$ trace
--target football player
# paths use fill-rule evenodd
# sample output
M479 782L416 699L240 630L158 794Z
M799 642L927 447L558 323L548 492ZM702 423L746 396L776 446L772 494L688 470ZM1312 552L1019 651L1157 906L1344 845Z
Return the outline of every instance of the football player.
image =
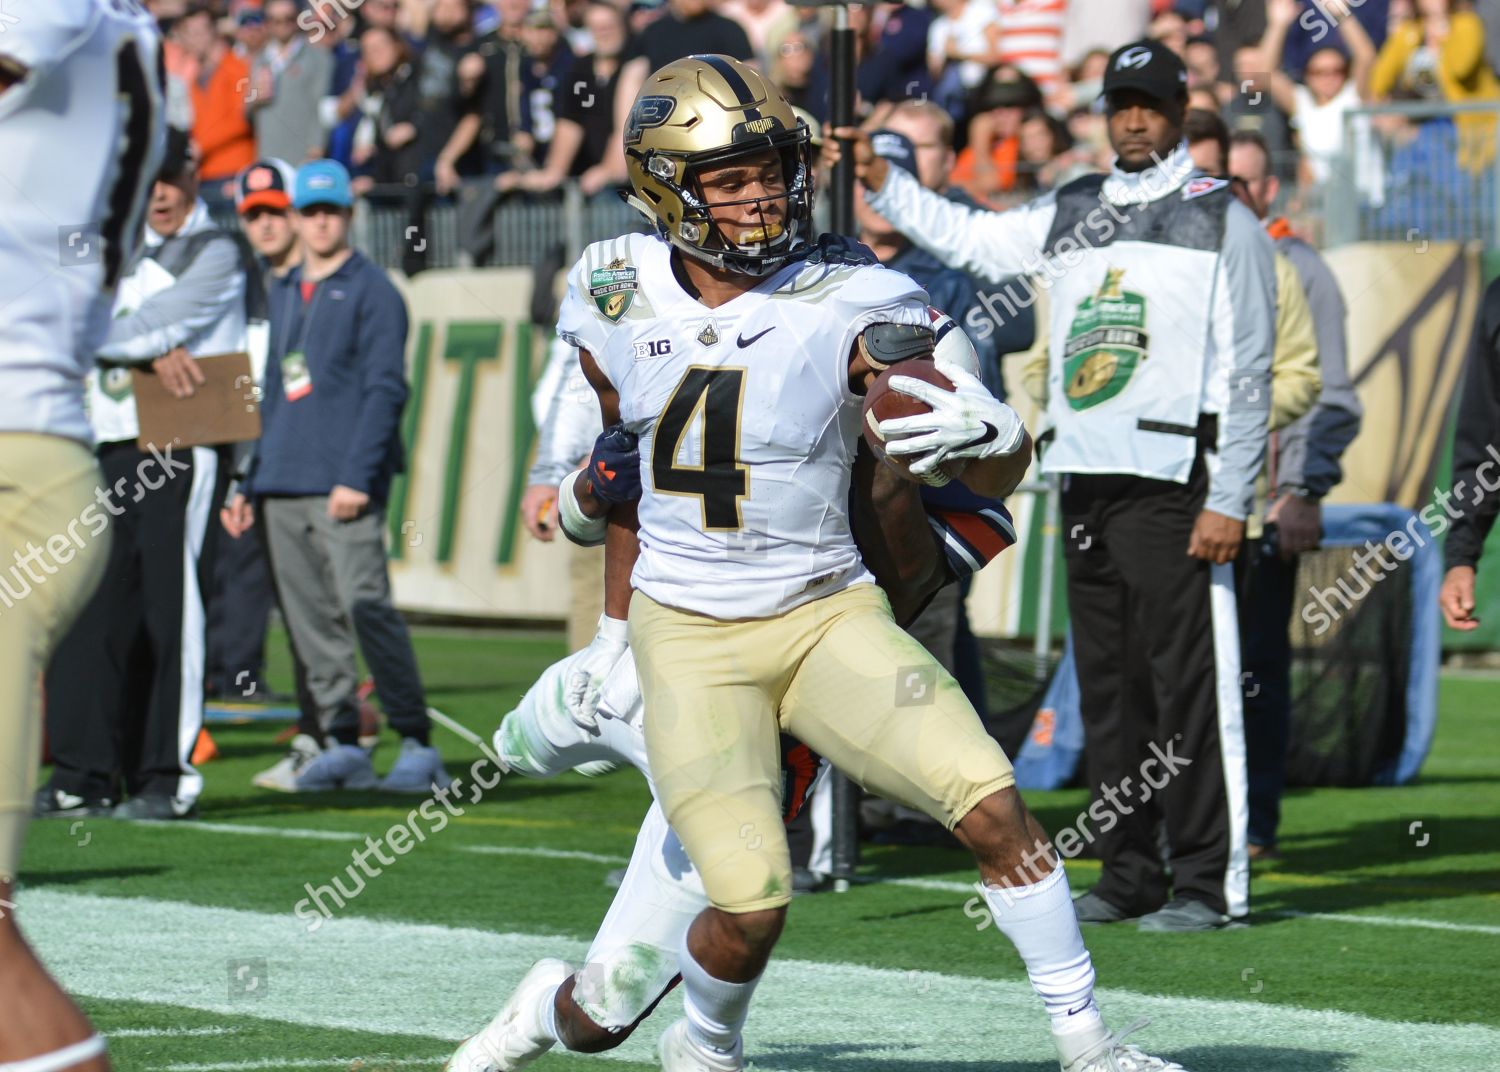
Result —
M863 392L881 371L932 351L924 293L906 277L878 266L794 255L809 238L812 173L806 131L774 88L752 69L720 56L696 56L667 65L646 80L623 133L634 204L656 230L591 245L571 272L558 330L574 345L612 431L638 438L641 477L638 510L612 487L618 466L598 455L560 501L561 512L608 519L607 557L619 565L605 600L608 617L625 621L645 704L644 738L659 801L712 902L694 921L678 953L686 1016L664 1032L659 1049L665 1072L735 1072L743 1067L741 1030L791 899L790 859L780 819L778 742L783 732L798 738L869 790L942 820L976 856L991 917L1017 948L1047 1012L1064 1072L1178 1069L1127 1044L1105 1026L1093 997L1094 976L1060 862L1016 791L1011 766L951 677L899 627L856 546L847 504ZM1018 416L962 370L946 366L953 392L897 375L891 386L927 404L925 412L879 423L887 453L905 461L914 477L938 482L955 476L976 493L1001 497L1018 485L1030 461L1030 439ZM570 697L584 715L625 645L616 625L596 638L579 663L587 679ZM630 590L617 580L630 567Z
M0 989L6 1007L0 1018L0 1068L17 1072L99 1071L109 1068L104 1041L35 958L18 929L11 898L40 755L40 677L54 647L96 587L107 558L111 501L102 489L84 402L84 380L109 324L113 292L142 232L142 212L163 148L163 93L155 22L132 0L47 0L6 21L0 46L0 168L6 172L0 285L0 548Z
M655 802L645 818L621 886L580 968L550 957L533 966L489 1025L461 1045L447 1066L451 1072L513 1072L560 1043L572 1052L598 1052L620 1046L679 979L677 956L687 928L708 903L703 885ZM896 606L908 617L941 585L971 575L1016 540L1012 522L1002 503L955 489L923 489L919 501L914 487L862 453L853 506L863 520L856 525L861 553ZM548 668L494 735L495 752L509 774L540 778L606 761L631 763L651 782L642 729L643 711L633 660L627 649L601 687L597 721L575 720L566 700L585 652L577 652ZM822 768L817 754L789 737L781 737L781 802L786 822L800 813ZM938 356L978 375L978 358L969 340L951 319L931 309ZM567 527L564 533L583 543L599 536ZM638 467L638 456L625 456L626 465Z

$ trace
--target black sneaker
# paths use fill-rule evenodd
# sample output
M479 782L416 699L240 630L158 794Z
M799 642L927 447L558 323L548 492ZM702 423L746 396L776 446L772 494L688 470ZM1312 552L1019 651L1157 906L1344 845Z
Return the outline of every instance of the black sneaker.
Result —
M197 817L196 802L184 802L172 796L149 794L144 794L132 798L115 807L112 814L115 819L156 821L165 820L190 819Z
M36 792L33 805L33 816L40 819L55 818L100 818L113 816L116 805L114 801L106 797L86 797L69 793L63 790L44 787Z

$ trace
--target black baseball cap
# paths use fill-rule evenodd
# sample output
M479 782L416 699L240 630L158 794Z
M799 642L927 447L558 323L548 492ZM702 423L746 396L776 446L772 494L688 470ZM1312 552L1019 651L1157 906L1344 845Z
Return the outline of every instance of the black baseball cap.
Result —
M1121 90L1136 90L1162 101L1170 101L1186 94L1188 81L1185 65L1175 52L1161 42L1148 39L1143 39L1121 47L1110 56L1104 77L1102 93L1106 96Z

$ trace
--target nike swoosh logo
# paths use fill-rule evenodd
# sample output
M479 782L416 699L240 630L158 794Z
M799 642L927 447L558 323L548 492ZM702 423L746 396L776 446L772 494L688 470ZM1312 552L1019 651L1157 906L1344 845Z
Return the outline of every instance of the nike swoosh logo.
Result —
M773 326L747 339L742 334L737 337L737 348L743 348L748 347L775 329Z

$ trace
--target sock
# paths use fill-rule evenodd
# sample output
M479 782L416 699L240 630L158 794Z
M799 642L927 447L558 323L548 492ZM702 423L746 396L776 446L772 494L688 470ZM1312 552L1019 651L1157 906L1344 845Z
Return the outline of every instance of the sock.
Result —
M1026 966L1032 986L1044 1002L1055 1035L1069 1035L1087 1032L1098 1034L1103 1028L1102 1019L1093 997L1095 974L1081 934L1063 867L1060 861L1054 871L1035 884L1017 887L983 886L983 894L998 928L1011 940Z
M557 1024L556 1005L557 989L551 989L546 991L537 1013L538 1038L548 1040L557 1043L562 1043Z
M760 977L745 983L732 983L712 977L693 957L685 934L682 943L679 965L684 987L684 1008L693 1041L710 1049L730 1054L737 1049L741 1031L748 1015L750 1001Z

